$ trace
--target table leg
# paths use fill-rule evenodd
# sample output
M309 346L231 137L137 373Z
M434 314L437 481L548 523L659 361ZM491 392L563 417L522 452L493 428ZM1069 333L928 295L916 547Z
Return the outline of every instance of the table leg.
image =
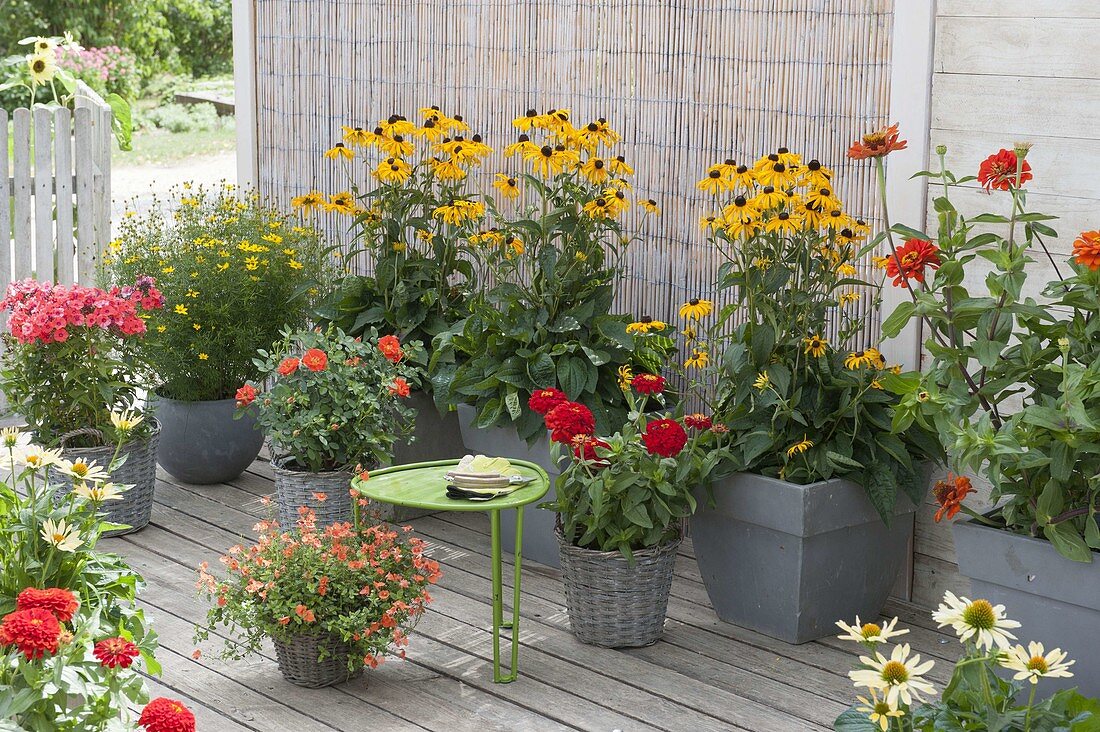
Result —
M518 678L518 668L520 597L520 570L522 538L522 507L517 509L517 533L514 551L515 560L512 617L510 622L504 623L503 600L503 578L500 530L500 509L490 511L492 554L491 566L492 574L493 618L493 683L510 683ZM511 629L511 662L509 671L506 675L501 673L500 662L500 634L501 628Z

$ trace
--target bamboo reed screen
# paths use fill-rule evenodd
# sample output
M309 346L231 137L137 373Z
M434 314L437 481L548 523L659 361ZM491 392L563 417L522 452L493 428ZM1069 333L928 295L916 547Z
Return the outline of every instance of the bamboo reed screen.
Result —
M892 0L256 0L258 185L282 204L313 186L327 192L344 189L340 167L320 154L339 138L341 124L373 128L377 120L396 112L413 119L418 108L436 103L449 114L461 114L497 151L516 139L510 121L527 109L570 108L579 121L603 115L625 138L620 150L635 167L637 195L657 199L664 214L647 222L644 242L633 249L620 290L621 311L677 322L675 311L685 298L710 295L720 257L707 246L698 221L711 210L706 196L693 187L709 164L728 158L750 161L783 145L836 169L839 192L850 212L874 219L871 165L853 165L843 155L851 139L887 121ZM872 313L866 334L878 333L878 313ZM500 157L485 167L488 176L496 165L517 164Z

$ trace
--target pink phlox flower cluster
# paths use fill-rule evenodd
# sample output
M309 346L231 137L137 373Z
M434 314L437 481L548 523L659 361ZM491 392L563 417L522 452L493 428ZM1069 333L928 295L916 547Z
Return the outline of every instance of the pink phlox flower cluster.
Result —
M74 328L99 328L124 337L143 334L147 328L141 312L159 309L164 306L164 299L151 277L140 277L133 286L115 287L108 291L79 285L67 286L27 279L9 284L6 296L0 303L0 307L10 312L9 328L12 336L22 344L66 342L71 336Z

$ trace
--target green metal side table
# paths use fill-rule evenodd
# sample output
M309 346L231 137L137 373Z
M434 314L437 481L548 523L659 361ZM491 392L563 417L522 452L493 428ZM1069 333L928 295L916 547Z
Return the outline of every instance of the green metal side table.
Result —
M436 511L488 511L490 516L493 621L493 679L495 683L510 683L518 677L522 531L524 507L543 498L549 489L549 477L542 468L528 461L509 460L524 476L535 478L533 482L505 496L486 501L475 501L449 498L446 494L447 484L444 475L458 464L458 459L394 466L372 472L368 481L357 484L358 494L370 500L399 506ZM508 509L516 510L516 531L514 551L512 614L510 622L504 622L502 557L500 531L500 511ZM500 660L500 632L502 628L511 630L511 658L508 674L502 674ZM358 501L354 501L354 521L359 526Z

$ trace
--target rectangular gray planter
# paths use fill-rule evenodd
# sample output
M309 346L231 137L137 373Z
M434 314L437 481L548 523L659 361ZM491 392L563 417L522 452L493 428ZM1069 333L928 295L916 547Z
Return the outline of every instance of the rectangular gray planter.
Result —
M805 643L837 632L836 620L876 619L904 565L913 531L914 505L901 495L890 529L884 525L860 486L841 478L802 486L758 475L739 472L712 485L716 506L710 506L705 488L698 491L699 509L691 521L691 535L700 572L713 606L720 619L792 643Z
M1069 669L1075 676L1069 679L1048 679L1040 682L1043 694L1059 689L1077 686L1083 695L1093 697L1100 695L1100 557L1095 552L1093 563L1078 563L1062 557L1048 541L1021 535L969 521L957 521L952 526L960 573L971 579L972 589L971 599L982 598L996 604L1004 604L1007 616L1023 624L1014 633L1025 647L1028 640L1042 642L1047 651L1058 646L1077 662Z
M458 419L464 444L468 453L527 460L541 466L546 470L551 482L550 489L544 500L553 501L556 495L554 486L561 470L551 462L549 438L544 435L533 446L529 446L514 429L497 427L482 430L475 425L476 410L468 405L458 405ZM524 511L523 558L556 568L560 567L559 547L554 528L555 513L545 510L538 510L531 506ZM515 511L502 511L501 516L502 550L506 553L512 551L515 539Z
M462 442L457 413L453 411L440 415L430 394L424 391L416 391L407 398L407 404L417 412L411 442L395 443L391 465L397 465L461 458L466 452ZM402 523L430 513L424 510L393 506L383 506L381 516L387 521Z

